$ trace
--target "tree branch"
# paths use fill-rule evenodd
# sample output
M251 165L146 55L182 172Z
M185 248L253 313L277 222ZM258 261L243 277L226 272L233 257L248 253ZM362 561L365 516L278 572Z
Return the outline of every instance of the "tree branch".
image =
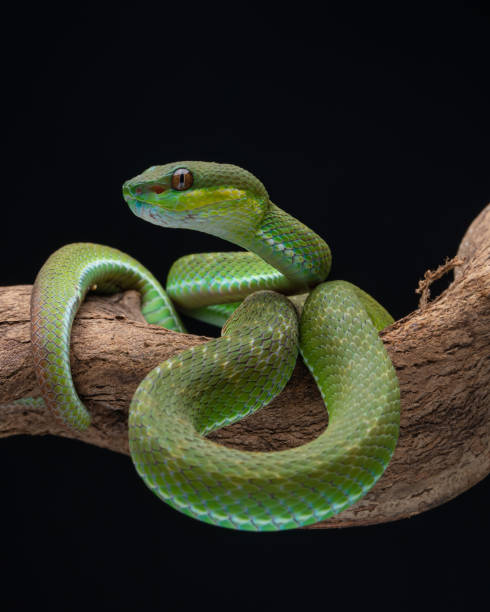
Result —
M490 405L489 396L490 362L488 358L490 339L490 208L489 204L471 225L460 245L454 281L441 296L384 330L381 335L395 366L401 387L402 409L400 438L393 458L384 475L371 491L353 506L337 516L311 527L318 528L374 524L411 516L448 501L477 483L490 472ZM67 429L45 410L21 407L11 401L21 397L40 395L33 371L30 348L29 313L30 286L0 287L0 437L22 434L40 435L49 434L73 438L128 454L127 415L130 400L140 381L155 366L181 350L208 341L206 337L177 333L146 324L139 311L139 295L131 291L109 297L89 297L82 306L73 327L71 349L74 382L93 417L93 425L84 434ZM292 378L283 393L264 409L240 422L213 433L209 437L217 442L245 450L279 450L302 444L316 437L327 425L327 415L316 385L302 363L298 363Z

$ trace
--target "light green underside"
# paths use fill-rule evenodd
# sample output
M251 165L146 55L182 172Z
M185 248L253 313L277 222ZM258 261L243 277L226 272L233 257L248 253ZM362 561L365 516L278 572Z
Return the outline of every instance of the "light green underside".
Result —
M393 321L387 311L362 290L344 281L323 282L331 265L329 247L313 232L269 202L264 188L252 175L234 166L194 162L157 166L125 184L125 197L134 213L159 225L202 229L253 251L202 254L183 257L171 267L166 292L154 277L133 258L109 247L84 243L65 246L51 256L38 274L32 296L32 344L37 378L46 404L69 426L85 429L91 421L72 384L69 362L70 329L78 306L89 289L106 293L134 287L142 293L142 312L148 322L183 331L175 306L183 312L215 324L226 322L220 338L184 351L158 366L141 382L130 405L129 440L132 459L141 478L157 496L181 512L214 525L245 530L274 530L294 528L318 522L352 505L371 488L386 468L396 444L399 424L399 390L395 372L377 331ZM271 453L245 452L218 445L205 436L209 432L232 423L267 405L284 387L294 370L298 349L316 381L329 414L329 426L317 439L297 448ZM173 194L168 185L174 169L189 167L195 180L188 192ZM300 315L286 295L310 291ZM207 202L220 197L220 203Z

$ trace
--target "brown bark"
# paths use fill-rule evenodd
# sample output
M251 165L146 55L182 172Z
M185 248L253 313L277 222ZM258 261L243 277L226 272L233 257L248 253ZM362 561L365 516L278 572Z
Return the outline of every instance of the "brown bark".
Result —
M460 246L456 259L455 279L443 294L383 331L381 336L396 368L401 388L402 409L400 438L392 461L382 478L363 499L339 515L312 527L319 528L374 524L411 516L441 504L473 486L490 472L490 409L489 392L490 370L489 350L490 342L490 208L489 204L471 225ZM77 316L72 333L72 368L75 384L93 417L93 424L84 434L66 429L45 410L27 409L11 403L14 399L39 394L32 367L29 333L29 308L30 286L0 287L0 437L21 434L51 434L73 438L128 454L127 413L130 399L140 381L157 364L185 348L208 341L205 337L171 332L145 323L139 311L139 295L130 291L110 297L89 297ZM262 411L211 435L215 441L245 450L278 450L302 444L316 437L327 425L326 411L314 382L302 363L298 364L284 392Z

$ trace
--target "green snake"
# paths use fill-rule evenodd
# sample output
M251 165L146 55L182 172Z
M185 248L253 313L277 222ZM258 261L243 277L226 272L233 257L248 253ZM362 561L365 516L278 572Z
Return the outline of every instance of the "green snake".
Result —
M321 521L351 506L373 486L388 465L398 438L400 408L398 380L377 331L394 321L385 309L364 291L346 281L326 281L332 263L329 247L317 234L272 203L263 184L249 172L235 165L185 161L152 167L124 184L123 195L132 212L142 219L164 227L194 229L220 237L245 249L241 251L184 256L171 266L165 291L155 277L133 258L111 247L85 243L66 245L50 256L36 277L31 304L31 336L36 375L45 404L67 425L82 430L90 425L90 416L76 393L70 371L69 348L72 323L82 300L90 289L105 294L135 287L142 295L142 313L148 322L184 332L177 310L223 327L221 337L180 352L151 371L138 387L131 402L129 416L130 453L138 474L156 495L182 513L214 525L243 530L266 531L297 528ZM330 417L327 429L312 441L295 448L270 452L247 452L217 444L206 437L209 432L232 423L267 405L285 386L295 365L298 350L318 385ZM286 296L309 294L301 309Z

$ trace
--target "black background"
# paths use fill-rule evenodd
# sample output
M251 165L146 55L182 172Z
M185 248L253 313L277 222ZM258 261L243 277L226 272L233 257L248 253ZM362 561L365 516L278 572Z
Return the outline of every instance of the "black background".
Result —
M230 3L226 9L161 3L157 9L142 4L116 10L41 8L4 14L3 33L4 134L5 150L2 208L2 285L31 283L44 259L60 245L74 241L93 241L115 246L138 258L163 280L172 261L184 253L234 248L213 237L182 230L164 230L133 218L121 197L121 183L151 165L184 158L238 163L262 178L274 202L319 232L331 245L334 257L331 277L351 280L379 299L399 319L418 305L414 289L426 269L436 267L455 252L467 226L490 198L489 145L489 58L490 21L488 5L464 3L435 6L358 9L345 2L343 10L304 5L268 11ZM309 598L319 592L326 605L345 605L357 598L403 608L426 589L440 600L472 596L488 568L489 522L489 479L452 501L418 517L386 525L340 531L240 534L200 524L166 507L144 487L127 457L64 439L19 438L2 439L2 598L9 610L30 608L118 610L163 608L184 609L192 602L221 602L228 607L244 602L266 609L282 595L310 609Z

